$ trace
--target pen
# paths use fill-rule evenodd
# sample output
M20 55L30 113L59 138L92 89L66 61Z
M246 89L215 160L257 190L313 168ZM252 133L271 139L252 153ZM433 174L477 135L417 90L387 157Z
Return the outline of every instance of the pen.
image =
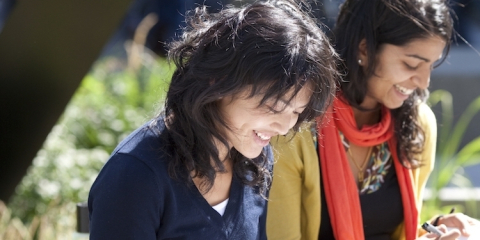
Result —
M433 233L439 236L441 236L443 233L439 230L427 222L425 222L422 226L423 229L430 233Z
M455 211L455 207L452 207L449 213L450 214L454 213Z
M432 225L434 226L438 226L438 223L440 219L441 218L445 215L440 215L433 221ZM454 213L455 211L455 207L452 207L449 213L450 214Z

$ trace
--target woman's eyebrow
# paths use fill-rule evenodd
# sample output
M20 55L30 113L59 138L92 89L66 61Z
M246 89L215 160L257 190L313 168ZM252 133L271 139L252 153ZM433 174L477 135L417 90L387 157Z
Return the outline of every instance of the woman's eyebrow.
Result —
M416 54L408 54L405 56L416 58L424 61L428 63L430 62L430 60L426 58L420 56Z

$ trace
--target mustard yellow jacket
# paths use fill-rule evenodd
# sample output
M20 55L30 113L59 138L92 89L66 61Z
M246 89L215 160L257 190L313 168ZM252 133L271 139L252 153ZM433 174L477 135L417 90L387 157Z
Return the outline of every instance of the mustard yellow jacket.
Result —
M317 152L314 145L314 137L312 133L310 124L306 124L294 137L288 135L272 139L271 143L274 149L275 160L272 185L269 197L267 219L267 236L269 240L317 240L320 227L321 206L319 161ZM425 133L425 148L419 159L424 163L422 167L412 170L413 183L419 212L422 206L422 195L428 176L433 169L435 153L437 129L435 116L429 107L422 103L419 107L419 121ZM405 240L403 222L397 229L393 236L395 240ZM424 234L420 230L418 234Z

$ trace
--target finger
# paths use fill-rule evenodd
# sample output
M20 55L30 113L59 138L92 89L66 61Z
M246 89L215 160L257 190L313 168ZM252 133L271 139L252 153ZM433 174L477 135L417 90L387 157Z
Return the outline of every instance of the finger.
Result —
M471 226L480 225L480 221L474 218L468 217L468 221L470 225Z
M455 213L451 214L448 214L442 217L440 223L452 228L456 228L460 230L460 232L467 236L469 235L468 229L471 224L469 222L469 217L461 213Z
M436 228L442 232L445 233L448 231L447 227L443 224L440 225L436 227Z
M461 232L456 229L452 230L442 235L439 239L440 240L453 240L457 239L461 234L459 233Z
M440 237L436 234L432 233L427 233L425 236L429 239L437 239Z
M458 228L463 235L469 235L469 230L471 223L470 225L469 218L471 218L467 216L462 213L456 213L455 215L454 213L451 219L453 220L454 227Z

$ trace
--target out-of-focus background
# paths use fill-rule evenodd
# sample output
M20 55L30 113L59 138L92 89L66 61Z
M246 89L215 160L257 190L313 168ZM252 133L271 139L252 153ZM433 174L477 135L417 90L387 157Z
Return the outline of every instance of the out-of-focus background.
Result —
M0 239L75 239L88 238L87 229L77 221L77 203L86 201L91 184L113 149L126 135L159 112L173 68L165 59L165 44L181 34L185 12L204 3L213 13L228 4L241 5L250 1L208 0L150 0L62 1L58 0L32 1L0 0L0 104L1 108L0 143ZM430 103L437 117L439 130L436 168L428 184L423 217L446 212L451 206L480 219L480 126L480 32L480 0L457 0L454 6L458 19L456 24L457 38L453 44L446 62L432 72ZM333 26L341 0L322 0L314 5L314 16L325 24L325 32Z

